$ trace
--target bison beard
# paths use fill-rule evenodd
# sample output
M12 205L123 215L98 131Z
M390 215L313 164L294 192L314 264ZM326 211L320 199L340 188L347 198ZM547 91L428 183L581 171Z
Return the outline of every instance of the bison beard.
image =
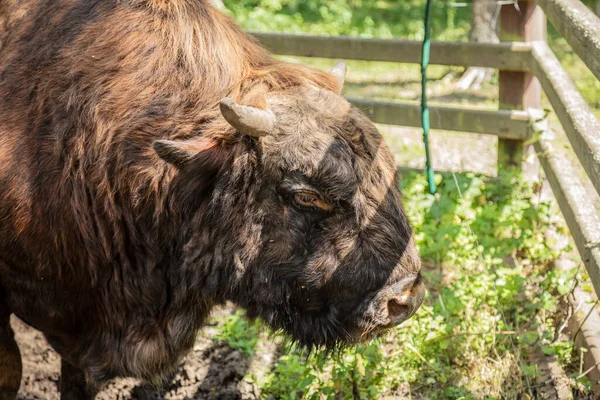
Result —
M404 321L416 311L423 298L419 258L401 202L394 159L372 123L340 96L346 66L337 63L331 74L275 60L229 19L201 0L0 0L0 400L15 398L21 371L20 359L8 320L13 313L44 333L61 356L65 375L61 389L64 398L88 391L75 387L86 378L99 382L118 376L136 376L159 384L194 342L194 336L214 305L231 300L304 346L332 349L357 342Z

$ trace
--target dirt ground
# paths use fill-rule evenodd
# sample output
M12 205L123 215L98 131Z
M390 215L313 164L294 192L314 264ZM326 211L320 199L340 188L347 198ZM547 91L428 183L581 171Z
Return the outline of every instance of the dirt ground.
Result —
M97 400L130 400L179 399L194 400L198 399L217 400L257 399L260 395L256 387L242 378L249 373L258 376L270 369L275 359L277 344L268 340L262 340L255 357L251 360L241 353L211 339L214 334L215 326L204 326L198 335L194 348L180 364L177 371L167 387L160 389L154 388L135 379L120 379L109 382L97 396ZM50 348L42 334L13 316L12 323L23 359L23 377L18 400L59 400L59 386L60 357ZM222 315L231 312L231 308L219 310L215 313Z

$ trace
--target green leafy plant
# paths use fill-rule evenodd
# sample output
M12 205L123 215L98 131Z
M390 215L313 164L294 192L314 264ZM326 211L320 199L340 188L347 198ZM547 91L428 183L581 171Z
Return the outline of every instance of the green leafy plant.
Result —
M231 14L248 29L267 31L284 31L288 33L306 32L316 34L344 35L387 38L398 37L418 38L422 33L424 0L393 1L389 0L272 0L225 0L224 3ZM456 8L445 2L437 2L434 6L433 33L438 37L450 40L466 40L469 27L469 10L465 8Z
M245 313L241 310L237 310L234 314L225 317L221 319L215 319L220 325L218 333L214 336L214 340L218 341L222 341L226 343L233 349L243 352L246 356L250 357L254 356L255 348L259 341L259 334L261 329L259 321L250 321L245 317Z

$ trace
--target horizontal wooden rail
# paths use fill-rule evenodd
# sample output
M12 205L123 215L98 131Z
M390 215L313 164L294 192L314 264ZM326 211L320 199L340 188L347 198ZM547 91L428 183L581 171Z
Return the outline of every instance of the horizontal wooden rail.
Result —
M582 183L576 170L559 146L553 146L549 140L543 138L533 144L539 159L568 226L575 243L593 284L596 294L600 295L600 217L595 206L598 202L598 196L591 198Z
M422 42L418 41L398 39L388 40L338 36L332 37L327 36L295 35L276 33L249 32L258 39L260 43L275 54L340 59L408 63L420 64ZM531 47L528 43L512 42L506 42L497 44L468 42L451 42L431 41L431 64L466 66L476 66L506 70L522 71L529 69L528 59Z
M536 0L536 3L543 9L546 14L548 19L557 30L567 41L596 77L600 80L600 19L579 0Z
M525 140L531 136L530 114L526 111L514 110L506 110L492 111L430 106L431 129L437 129L495 135L502 138ZM360 109L374 122L384 124L417 127L422 127L420 105L415 104L383 102L361 99L349 99L354 105Z
M532 70L540 82L569 139L574 150L595 188L600 194L600 124L570 78L564 70L556 57L545 42L533 42L532 63Z

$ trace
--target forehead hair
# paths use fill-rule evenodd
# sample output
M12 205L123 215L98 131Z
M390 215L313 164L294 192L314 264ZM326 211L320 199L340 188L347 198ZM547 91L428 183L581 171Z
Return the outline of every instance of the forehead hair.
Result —
M340 196L358 197L361 202L375 203L382 200L389 188L394 185L395 165L393 157L373 123L342 97L330 91L313 87L303 87L276 94L267 100L266 105L277 116L277 133L261 139L263 158L267 163L277 165L287 171L297 171L328 187L337 187Z

